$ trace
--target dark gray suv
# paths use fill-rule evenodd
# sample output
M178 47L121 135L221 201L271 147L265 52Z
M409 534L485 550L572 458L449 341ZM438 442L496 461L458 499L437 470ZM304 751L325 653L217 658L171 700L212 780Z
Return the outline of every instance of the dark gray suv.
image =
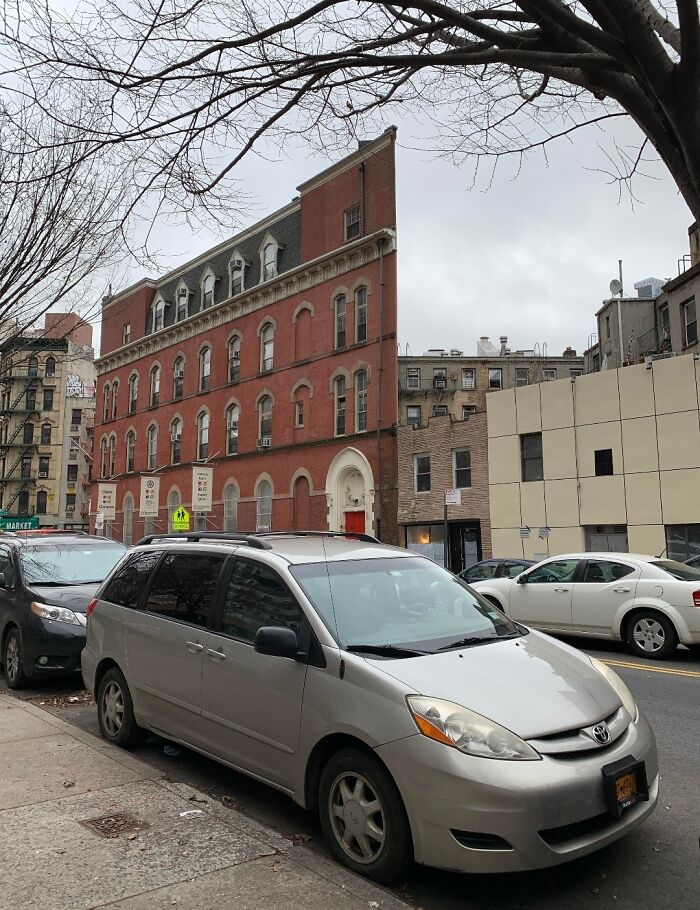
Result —
M74 672L80 669L80 655L85 643L86 610L99 585L128 548L119 542L78 532L21 532L0 535L0 637L2 661L7 684L12 689L23 688L31 679Z

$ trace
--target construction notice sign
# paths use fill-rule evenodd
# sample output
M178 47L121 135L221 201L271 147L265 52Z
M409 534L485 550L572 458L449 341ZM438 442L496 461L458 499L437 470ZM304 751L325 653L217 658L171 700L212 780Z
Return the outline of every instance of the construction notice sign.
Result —
M190 513L183 507L178 507L173 513L171 519L172 529L175 531L190 531Z
M193 467L192 508L195 512L210 512L212 509L212 492L213 468L209 467Z
M159 507L159 493L160 477L151 475L146 475L141 477L140 505L139 512L141 517L158 517Z
M115 520L116 516L116 509L117 487L117 483L98 483L97 511L102 513L104 520L111 521Z

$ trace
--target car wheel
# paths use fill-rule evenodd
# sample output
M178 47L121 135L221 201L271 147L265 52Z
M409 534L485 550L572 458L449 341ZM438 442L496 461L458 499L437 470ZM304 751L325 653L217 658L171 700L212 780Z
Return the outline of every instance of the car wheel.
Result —
M627 626L627 641L632 651L639 656L654 659L665 659L672 655L677 648L678 640L676 631L671 621L661 614L651 611L649 612L637 612L631 618Z
M319 804L322 829L336 858L354 871L380 882L388 883L394 880L408 869L413 857L411 834L403 803L392 778L378 761L368 754L357 749L345 749L332 756L322 772L319 789Z
M127 683L122 673L116 667L112 667L105 673L100 682L97 695L97 709L99 726L103 737L112 743L124 748L129 748L137 743L141 736L141 730L137 725L135 719L132 700Z
M3 652L3 663L5 678L9 688L15 690L21 689L27 686L28 680L23 668L21 637L19 629L13 627L6 636Z

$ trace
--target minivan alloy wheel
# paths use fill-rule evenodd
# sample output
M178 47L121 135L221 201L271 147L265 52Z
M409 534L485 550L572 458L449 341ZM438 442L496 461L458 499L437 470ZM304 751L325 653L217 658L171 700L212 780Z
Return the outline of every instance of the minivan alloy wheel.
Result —
M112 680L105 687L102 696L102 715L105 727L110 736L116 736L120 731L123 724L124 714L124 698L122 690L116 681Z
M366 778L358 773L344 772L336 777L329 791L329 812L334 836L340 846L356 863L367 864L376 861L383 848L385 840L385 829L384 810L378 795Z
M6 637L3 656L3 662L5 678L10 689L22 689L27 683L22 664L22 653L20 633L16 628L12 628Z

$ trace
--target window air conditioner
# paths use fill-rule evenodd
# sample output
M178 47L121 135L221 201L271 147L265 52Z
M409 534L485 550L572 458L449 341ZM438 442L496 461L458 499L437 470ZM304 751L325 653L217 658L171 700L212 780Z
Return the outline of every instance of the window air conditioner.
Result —
M172 444L173 443L181 441L181 434L171 434L170 440Z
M68 506L66 506L65 512L68 516L68 514L73 514L74 512L74 507Z
M185 370L181 369L175 371L174 376L176 379L180 379L184 378L184 371Z
M257 448L266 448L271 446L271 437L269 436L258 438L257 443Z
M37 476L41 479L47 479L48 477L48 472L46 471L39 471Z

